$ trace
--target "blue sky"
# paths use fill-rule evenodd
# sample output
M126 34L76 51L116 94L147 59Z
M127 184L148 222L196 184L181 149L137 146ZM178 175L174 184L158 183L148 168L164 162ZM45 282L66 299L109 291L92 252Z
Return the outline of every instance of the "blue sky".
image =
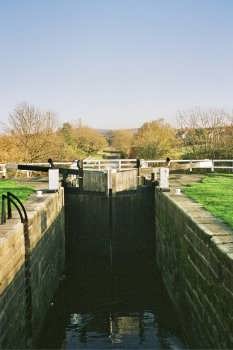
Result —
M145 121L162 117L174 123L178 110L186 110L198 106L203 108L216 107L232 110L233 104L233 0L161 0L19 0L7 0L0 3L0 119L4 122L16 105L24 101L56 112L61 122L81 119L92 127L105 128L138 127Z

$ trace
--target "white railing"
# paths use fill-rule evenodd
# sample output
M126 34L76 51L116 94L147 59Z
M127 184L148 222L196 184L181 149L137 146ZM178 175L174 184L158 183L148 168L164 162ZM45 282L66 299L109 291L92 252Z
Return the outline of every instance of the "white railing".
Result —
M217 159L213 160L205 159L176 159L174 160L170 160L169 164L170 170L178 170L180 169L189 170L191 173L193 169L209 169L213 172L216 170L233 170L233 159ZM84 170L102 170L115 169L119 171L128 170L132 169L137 167L137 159L100 159L102 160L94 159L84 159L83 164ZM168 166L166 159L146 160L142 160L141 158L140 162L142 168L154 168L164 166ZM12 163L10 164L0 163L0 175L5 176L6 178L8 168L12 168ZM70 167L73 162L54 162L54 166L61 166ZM32 165L41 165L48 166L48 163L42 162L38 163L26 163ZM16 165L14 164L15 169L17 169Z
M213 160L205 159L197 159L193 160L187 159L177 159L169 161L169 167L176 169L188 169L191 173L193 169L211 169L211 171L215 171L215 169L231 169L233 172L233 160L217 159ZM84 169L96 169L101 170L109 168L114 168L120 170L126 170L138 167L137 166L137 159L122 159L102 160L98 160L92 159L90 160L84 160ZM156 160L141 160L141 167L143 168L167 166L167 161L163 159L158 159Z
M84 170L85 169L96 169L101 170L110 168L117 169L121 170L122 169L128 170L136 167L136 159L104 159L100 160L94 159L87 159L83 161Z

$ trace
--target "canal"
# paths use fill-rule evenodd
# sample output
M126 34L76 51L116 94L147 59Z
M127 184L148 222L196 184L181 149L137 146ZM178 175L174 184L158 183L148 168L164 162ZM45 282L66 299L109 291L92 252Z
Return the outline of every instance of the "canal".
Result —
M57 294L51 302L50 308L41 333L38 338L36 348L41 349L178 349L187 348L181 330L178 318L165 289L160 275L155 264L155 246L153 204L153 196L151 191L148 189L140 192L122 194L112 199L96 195L66 193L66 243L67 267Z
M65 278L58 293L52 303L41 334L38 340L37 348L50 349L119 349L123 348L130 349L183 349L185 346L178 319L164 287L160 276L154 265L150 264L146 258L132 261L121 270L112 275L107 273L106 266L83 256L80 260L80 269L71 272Z

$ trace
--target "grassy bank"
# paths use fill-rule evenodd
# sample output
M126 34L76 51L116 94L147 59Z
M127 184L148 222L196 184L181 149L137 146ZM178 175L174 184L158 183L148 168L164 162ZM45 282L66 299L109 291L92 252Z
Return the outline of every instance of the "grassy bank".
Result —
M184 188L183 191L186 195L201 204L216 217L219 218L226 223L233 229L233 175L229 174L221 175L214 174L204 177L200 183L194 183Z
M29 186L18 182L13 180L9 180L1 179L0 182L0 199L2 195L2 194L6 194L8 191L12 193L18 197L22 202L25 202L34 191L34 189L33 188ZM0 205L0 213L1 211L1 203Z

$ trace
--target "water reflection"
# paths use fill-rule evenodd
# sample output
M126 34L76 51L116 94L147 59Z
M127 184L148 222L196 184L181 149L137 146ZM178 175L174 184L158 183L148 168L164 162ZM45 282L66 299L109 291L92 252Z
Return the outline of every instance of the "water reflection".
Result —
M89 314L79 314L75 313L70 316L70 321L66 328L65 338L61 348L68 349L78 349L87 348L92 349L125 348L139 349L152 348L159 349L163 348L172 349L178 349L182 348L182 344L176 336L168 333L162 336L158 334L158 326L156 322L154 312L146 311L141 313L122 314L118 313L101 314L97 315Z
M50 311L38 343L37 348L82 349L179 349L184 348L177 318L167 295L159 275L155 268L151 263L152 259L147 257L134 259L129 259L130 263L126 264L124 259L115 260L114 271L110 269L104 258L93 259L83 256L78 265L73 262L72 266L76 266L73 272L71 271L60 290L54 302L54 306Z

